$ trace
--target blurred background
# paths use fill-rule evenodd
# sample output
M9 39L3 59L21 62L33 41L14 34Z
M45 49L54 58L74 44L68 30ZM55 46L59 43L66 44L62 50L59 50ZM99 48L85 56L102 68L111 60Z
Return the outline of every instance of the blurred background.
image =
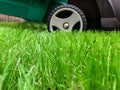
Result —
M26 21L24 19L16 17L5 15L0 14L0 21L4 21L8 22L12 21L13 22L19 22L17 21L21 22Z

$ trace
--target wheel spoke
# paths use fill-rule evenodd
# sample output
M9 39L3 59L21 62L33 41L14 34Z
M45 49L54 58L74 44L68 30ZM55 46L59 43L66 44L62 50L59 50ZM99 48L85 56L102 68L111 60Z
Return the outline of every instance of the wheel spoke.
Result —
M64 20L58 17L54 16L51 20L51 29L53 25L54 26L58 28L59 29L63 30L64 29L63 26Z
M73 14L65 20L68 22L69 22L70 25L69 30L72 30L74 25L78 22L82 20L80 16L79 18L79 15L76 15L78 14L73 12Z

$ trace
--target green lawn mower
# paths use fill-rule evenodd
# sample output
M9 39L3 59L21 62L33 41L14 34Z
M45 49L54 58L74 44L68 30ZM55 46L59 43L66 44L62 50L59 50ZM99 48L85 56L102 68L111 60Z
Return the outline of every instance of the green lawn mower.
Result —
M102 26L101 21L102 18L112 18L116 17L119 22L119 4L120 2L117 0L0 0L0 14L3 14L18 17L23 18L30 21L43 22L47 24L48 26L48 30L51 32L58 30L62 30L66 32L73 31L71 30L76 30L80 31L90 29L101 29ZM119 24L118 25L119 27Z
M60 30L69 31L76 29L80 31L87 28L87 23L86 18L83 12L77 7L73 5L69 4L68 5L68 0L0 0L0 14L11 15L9 16L14 16L26 19L27 20L41 22L45 22L48 26L48 30L51 32L60 29Z

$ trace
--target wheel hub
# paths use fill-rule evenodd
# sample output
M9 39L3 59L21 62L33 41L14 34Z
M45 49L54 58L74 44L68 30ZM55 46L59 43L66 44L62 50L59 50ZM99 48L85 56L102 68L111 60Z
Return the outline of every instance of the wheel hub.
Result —
M69 27L69 22L68 24L67 22L63 24L63 28L66 29L70 28Z

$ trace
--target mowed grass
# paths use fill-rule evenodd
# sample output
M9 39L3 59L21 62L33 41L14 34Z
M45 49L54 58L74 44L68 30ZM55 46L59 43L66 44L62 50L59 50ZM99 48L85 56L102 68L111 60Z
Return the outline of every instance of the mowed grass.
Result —
M57 32L51 33L47 32L45 24L29 23L0 23L0 84L1 90L120 90L120 33L114 32L104 33L106 32L81 32L83 33L77 32L67 33L61 32Z

